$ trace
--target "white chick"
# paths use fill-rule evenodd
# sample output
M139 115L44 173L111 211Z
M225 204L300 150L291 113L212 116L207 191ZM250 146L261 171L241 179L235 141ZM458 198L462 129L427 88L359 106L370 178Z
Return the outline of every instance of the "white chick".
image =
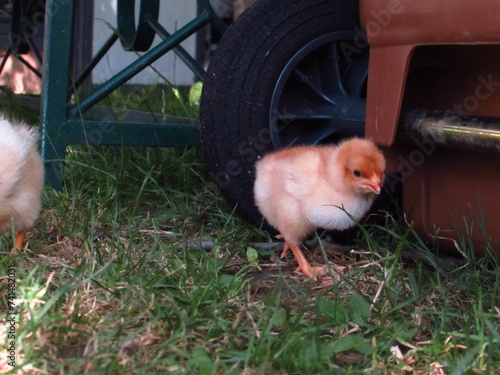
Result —
M354 226L355 222L352 218L359 220L363 218L371 206L375 198L381 191L386 163L384 156L372 141L357 138L344 141L337 146L300 146L271 153L262 158L256 165L256 178L254 188L255 202L260 211L270 224L280 232L279 238L285 239L282 257L291 249L299 265L297 270L310 277L314 275L314 270L306 259L300 248L302 240L316 228L344 230Z
M10 231L13 225L17 233L15 247L20 249L24 240L26 230L32 227L39 214L41 206L41 194L43 185L44 173L43 164L38 149L39 132L35 129L23 124L12 124L4 119L0 119L0 231Z

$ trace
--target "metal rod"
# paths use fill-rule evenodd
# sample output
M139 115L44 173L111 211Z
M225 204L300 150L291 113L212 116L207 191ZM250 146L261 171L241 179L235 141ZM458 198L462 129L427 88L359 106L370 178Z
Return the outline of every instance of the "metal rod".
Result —
M61 189L63 181L63 161L67 143L61 133L67 122L67 105L68 101L67 90L69 83L69 72L71 64L72 29L73 11L73 1L46 0L44 44L44 74L42 94L42 155L45 165L45 174L46 180L54 189Z
M480 151L489 151L500 152L500 118L481 116L477 116L446 112L418 110L413 110L403 116L402 126L405 133L413 138L417 137L431 141L438 145Z
M223 33L227 30L228 26L221 19L216 13L213 8L211 2L210 4L210 0L198 0L198 3L201 4L212 20L214 25L219 31Z
M9 46L4 55L0 64L0 75L1 73L2 72L7 60L11 54L12 52L12 50L10 46Z
M141 57L118 73L95 91L80 102L72 106L70 110L70 115L74 117L86 111L113 91L154 62L166 53L200 29L210 21L210 17L207 12L203 12L198 16L180 29L167 40L161 42L156 46L147 52Z
M44 64L43 63L43 58L40 53L32 37L28 37L30 38L27 38L28 43L33 51L40 65Z
M41 79L42 78L42 74L35 68L26 60L20 55L18 54L13 54L13 56L14 56L30 70Z
M184 146L194 147L199 144L199 134L198 129L195 125L177 124L165 124L147 123L141 122L137 123L131 122L124 123L97 121L82 121L77 119L69 121L62 130L62 135L68 142L73 144L94 145L117 145L138 146L186 147ZM72 131L72 129L79 129L79 132Z
M182 46L178 45L179 46L173 48L174 53L185 63L188 67L200 80L204 80L205 71L197 62ZM172 36L159 22L148 14L145 17L148 23L163 40L166 40Z
M105 55L118 39L117 33L113 32L112 34L106 41L96 54L87 65L74 83L68 89L70 94L75 91L79 87Z

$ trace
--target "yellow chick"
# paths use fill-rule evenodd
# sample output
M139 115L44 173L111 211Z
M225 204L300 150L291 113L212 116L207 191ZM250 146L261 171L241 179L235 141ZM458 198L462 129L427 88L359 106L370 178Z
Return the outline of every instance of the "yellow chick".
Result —
M23 124L13 124L4 119L0 119L0 231L10 231L13 224L17 234L15 244L16 249L21 249L25 236L25 231L32 227L39 214L41 206L41 195L44 177L44 167L38 149L39 132L35 129Z
M336 146L300 146L282 150L268 154L257 163L254 190L255 202L260 211L270 224L281 233L278 237L285 240L282 257L291 249L299 265L297 270L302 272L309 277L313 276L314 270L306 259L300 248L302 240L316 228L344 230L354 226L355 222L349 215L358 220L364 217L376 197L381 191L386 163L383 155L373 142L364 139L354 138L343 142Z

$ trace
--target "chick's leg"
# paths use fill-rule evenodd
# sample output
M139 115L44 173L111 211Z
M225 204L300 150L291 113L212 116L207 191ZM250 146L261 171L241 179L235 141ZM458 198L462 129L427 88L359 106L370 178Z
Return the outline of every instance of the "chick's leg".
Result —
M286 254L287 250L291 249L299 265L296 271L300 271L309 277L313 277L313 269L309 262L306 259L299 245L292 244L285 241L284 248L282 255L282 257Z
M288 252L288 251L290 248L288 242L285 241L284 243L283 250L280 256L282 258L284 258Z
M15 247L10 250L11 253L14 253L16 249L17 250L18 250L22 248L25 237L25 232L23 231L19 231L16 236Z
M285 240L283 250L280 256L281 258L285 257L287 253L290 248L288 244ZM281 234L279 234L274 237L277 239L284 239L284 236Z

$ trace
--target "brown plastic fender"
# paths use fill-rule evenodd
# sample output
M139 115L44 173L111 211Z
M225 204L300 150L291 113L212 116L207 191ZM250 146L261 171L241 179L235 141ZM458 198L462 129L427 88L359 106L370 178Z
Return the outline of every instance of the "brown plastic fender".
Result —
M500 44L500 1L493 0L360 0L360 9L361 25L367 35L370 48L365 135L380 145L389 146L394 143L407 74L412 52L416 46L423 45L456 44Z

